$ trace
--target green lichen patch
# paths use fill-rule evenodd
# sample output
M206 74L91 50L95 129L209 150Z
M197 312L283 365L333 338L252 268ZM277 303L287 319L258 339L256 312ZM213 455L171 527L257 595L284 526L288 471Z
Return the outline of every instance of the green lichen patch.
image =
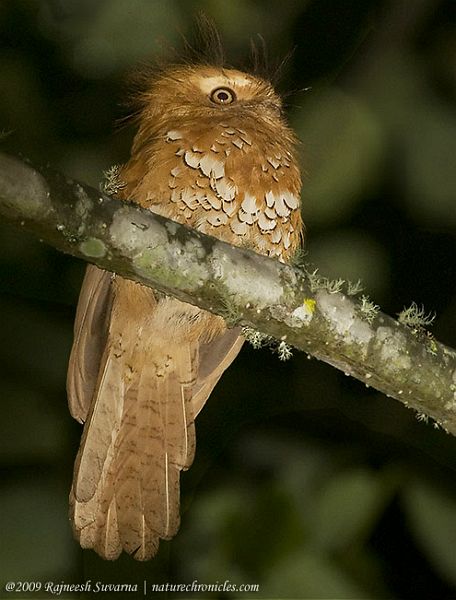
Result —
M379 347L380 352L379 356L386 370L394 372L411 369L412 364L411 358L405 350L407 346L405 337L400 331L394 331L388 327L379 327L376 332L375 345Z
M411 328L423 328L432 324L435 318L435 313L426 313L423 306L419 307L414 301L410 307L404 308L398 315L398 320L399 322L408 326Z
M0 187L2 194L2 204L0 212L4 215L18 221L22 219L41 221L52 209L49 187L44 177L36 170L23 163L17 159L4 154L0 154Z
M272 337L259 331L247 326L242 328L243 335L245 338L251 345L255 349L259 349L264 346L269 344L273 339Z
M367 347L374 334L369 325L363 321L358 317L354 303L348 298L342 294L334 294L329 291L321 290L317 293L317 303L321 313L329 325L331 330L346 343L353 342L363 347L363 354L367 353Z
M101 191L105 193L110 195L114 195L126 186L126 183L121 180L120 175L121 168L120 165L115 164L107 170L103 172L103 180L100 186Z
M370 300L367 295L363 295L360 300L358 310L360 317L368 323L372 324L380 310L380 307Z
M207 278L208 274L207 267L204 265L188 264L186 255L174 253L174 260L171 261L169 255L172 249L166 246L147 247L134 257L132 261L134 271L140 276L151 279L164 284L167 287L185 289L191 291L196 291L203 285ZM171 264L174 266L171 270Z
M78 246L80 250L85 256L93 258L100 258L105 256L107 251L106 247L103 241L97 238L91 237L84 241Z

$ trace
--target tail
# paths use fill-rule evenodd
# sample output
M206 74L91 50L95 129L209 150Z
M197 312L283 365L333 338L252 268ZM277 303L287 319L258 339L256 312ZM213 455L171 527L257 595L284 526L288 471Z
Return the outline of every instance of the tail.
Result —
M200 344L198 340L176 344L171 331L168 335L157 330L154 319L157 309L157 302L152 291L118 277L111 283L109 274L90 266L83 286L75 327L76 336L70 361L68 384L70 408L74 416L85 423L81 444L76 461L72 488L70 494L70 513L75 534L83 548L93 548L102 558L115 559L124 550L139 560L148 560L156 554L160 539L171 539L179 528L179 473L193 462L195 447L194 419L218 379L239 350L242 343L237 332L226 332L211 343L223 350L212 366L204 366L199 377L200 356L211 356L211 362L217 354L208 352L209 344ZM92 361L98 357L98 367L96 377Z

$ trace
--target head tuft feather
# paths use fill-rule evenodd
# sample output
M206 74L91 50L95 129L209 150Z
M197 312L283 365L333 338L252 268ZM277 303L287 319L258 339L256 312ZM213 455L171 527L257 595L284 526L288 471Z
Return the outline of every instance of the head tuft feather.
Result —
M165 47L161 55L155 57L153 61L139 65L129 76L127 82L129 90L129 95L123 104L129 112L129 116L118 121L118 126L127 125L137 120L144 106L144 99L148 90L155 81L175 69L185 66L191 67L204 66L223 68L234 68L228 63L221 35L214 20L208 16L204 12L200 12L196 17L190 38L181 34L182 44L180 50L170 46ZM241 65L241 70L263 80L271 82L274 87L281 77L285 67L293 53L293 50L281 59L270 60L265 39L259 33L256 40L251 38L250 45L250 54L245 63Z

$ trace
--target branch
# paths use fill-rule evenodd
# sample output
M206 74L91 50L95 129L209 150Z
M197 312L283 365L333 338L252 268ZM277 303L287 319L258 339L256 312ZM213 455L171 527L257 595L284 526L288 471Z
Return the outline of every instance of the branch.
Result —
M265 257L248 250L235 247L159 216L132 203L120 202L88 186L72 181L48 168L38 169L18 159L0 153L0 217L25 229L59 250L225 317L229 324L240 324L278 339L284 349L285 342L314 356L432 418L447 431L456 435L456 352L435 340L419 327L411 328L380 312L364 299L353 299L339 291L340 286L307 272Z

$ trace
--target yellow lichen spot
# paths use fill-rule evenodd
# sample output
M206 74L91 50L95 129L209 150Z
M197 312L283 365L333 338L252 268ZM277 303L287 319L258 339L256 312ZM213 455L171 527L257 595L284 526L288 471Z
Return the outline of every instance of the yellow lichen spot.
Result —
M306 298L303 302L303 306L306 308L309 313L313 314L315 310L316 305L316 301L314 299L310 298Z
M285 323L292 327L301 327L304 325L308 326L312 320L316 305L316 301L310 298L306 298L301 305L296 308L285 320Z

